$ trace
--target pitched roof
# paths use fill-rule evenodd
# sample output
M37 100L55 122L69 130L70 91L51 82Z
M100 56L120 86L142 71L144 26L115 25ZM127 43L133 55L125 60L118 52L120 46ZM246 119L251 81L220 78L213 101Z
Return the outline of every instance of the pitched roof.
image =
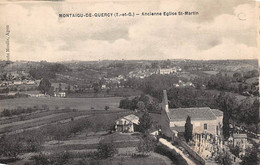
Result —
M217 109L211 109L211 110L215 115L215 116L219 117L223 116L223 112Z
M186 121L187 116L190 116L191 118L191 120L213 120L217 119L217 116L221 115L221 112L217 112L220 110L213 110L208 107L195 107L191 108L185 108L169 109L169 113L168 114L171 121Z
M174 126L176 127L172 127L169 129L177 131L178 133L185 132L185 127L183 126Z
M235 134L234 133L233 138L238 139L242 139L247 138L247 134Z
M137 124L138 126L139 122L139 117L138 117L135 115L131 114L122 118L126 119L127 119L127 120L132 122L133 123Z

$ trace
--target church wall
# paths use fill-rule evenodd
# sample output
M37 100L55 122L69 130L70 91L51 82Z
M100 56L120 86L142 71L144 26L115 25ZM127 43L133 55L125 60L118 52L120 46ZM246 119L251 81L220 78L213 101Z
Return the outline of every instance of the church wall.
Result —
M196 121L192 121L192 120L191 118L191 122L193 125L193 133L202 133L206 131L207 132L212 134L216 134L216 129L218 121L216 120L204 120ZM170 127L179 126L185 126L186 121L171 121L170 123ZM204 129L204 124L207 124L207 129Z

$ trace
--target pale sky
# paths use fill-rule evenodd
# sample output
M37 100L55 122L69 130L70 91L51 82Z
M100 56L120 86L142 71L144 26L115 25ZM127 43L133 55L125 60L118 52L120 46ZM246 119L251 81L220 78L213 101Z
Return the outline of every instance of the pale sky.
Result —
M6 44L5 26L10 25L10 41L11 61L24 60L35 61L46 60L52 62L57 61L80 60L84 61L95 60L119 60L123 59L128 60L153 60L176 59L257 59L256 25L255 2L251 0L218 0L214 1L204 0L176 0L166 1L156 0L148 1L100 0L97 2L75 1L71 1L49 2L39 2L34 1L26 2L19 2L14 1L0 2L0 57L4 60ZM148 12L167 12L169 11L197 11L200 15L188 16L142 16L113 18L59 18L57 14L64 13L116 13L133 12L137 13Z

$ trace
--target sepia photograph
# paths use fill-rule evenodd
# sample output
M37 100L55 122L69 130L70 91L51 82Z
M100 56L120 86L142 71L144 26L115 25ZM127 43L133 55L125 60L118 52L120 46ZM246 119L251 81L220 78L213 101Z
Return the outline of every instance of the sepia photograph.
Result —
M2 0L0 4L0 165L260 165L259 65L260 2L252 0L170 0L132 0Z

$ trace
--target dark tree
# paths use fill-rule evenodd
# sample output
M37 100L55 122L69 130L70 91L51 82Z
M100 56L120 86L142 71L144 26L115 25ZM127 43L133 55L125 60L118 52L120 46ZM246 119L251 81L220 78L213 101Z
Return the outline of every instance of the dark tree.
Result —
M224 138L228 138L230 135L229 119L230 117L229 112L228 114L227 110L222 110L224 111L223 114L223 134Z
M252 103L250 98L244 100L243 101L240 105L239 107L238 120L243 123L250 125L252 124L256 124L258 123L259 115L259 101L257 99Z
M223 134L224 138L228 138L230 136L230 132L229 121L232 117L233 121L234 121L235 116L232 116L236 110L238 106L238 104L236 98L229 95L223 92L221 92L217 98L216 101L218 105L219 109L221 109L223 112Z
M125 109L129 109L134 110L138 108L137 105L138 101L138 97L135 97L135 98L131 100L127 98L120 100L119 108Z
M239 164L244 165L258 165L260 162L260 152L259 145L255 145L255 146L252 147L254 148L247 148L246 151L245 155L242 158L242 162Z
M148 112L144 112L144 114L140 117L139 122L139 127L141 132L144 133L148 131L152 125L152 119Z
M219 153L215 158L215 160L218 164L223 165L228 165L232 164L232 160L229 153L227 152L223 152Z
M241 148L237 145L235 146L231 145L230 147L229 145L230 152L237 157L239 157L240 151L241 153Z
M68 85L67 92L70 93L71 91L71 87L72 86Z
M193 126L191 123L191 119L189 115L186 120L185 126L185 130L184 135L186 142L190 142L188 141L192 140L192 136Z
M104 159L114 156L115 153L116 155L117 151L117 150L114 146L113 141L106 143L99 143L98 148L98 156L100 159Z
M17 159L20 154L24 151L24 148L20 138L18 135L15 135L9 136L4 135L0 137L0 156L8 157L9 158L13 159Z
M49 159L46 155L41 152L41 153L32 157L32 161L33 160L35 164L39 165L43 165L50 164L50 160Z
M138 101L137 106L138 110L143 111L145 111L146 108L144 102L142 101Z
M144 155L144 154L154 150L156 146L156 142L152 137L148 136L144 136L140 141L137 146L136 149L136 150Z
M159 63L158 62L154 62L151 64L151 68L155 69L159 68Z
M43 94L45 94L50 90L51 86L51 84L49 80L44 78L44 79L41 80L39 85L38 88Z
M235 81L242 82L243 78L241 73L237 72L233 74L233 78Z
M93 86L94 92L97 93L101 90L99 83L94 83Z
M109 110L110 107L109 106L105 106L105 110Z
M62 90L62 85L63 84L59 83L59 92L63 91Z

